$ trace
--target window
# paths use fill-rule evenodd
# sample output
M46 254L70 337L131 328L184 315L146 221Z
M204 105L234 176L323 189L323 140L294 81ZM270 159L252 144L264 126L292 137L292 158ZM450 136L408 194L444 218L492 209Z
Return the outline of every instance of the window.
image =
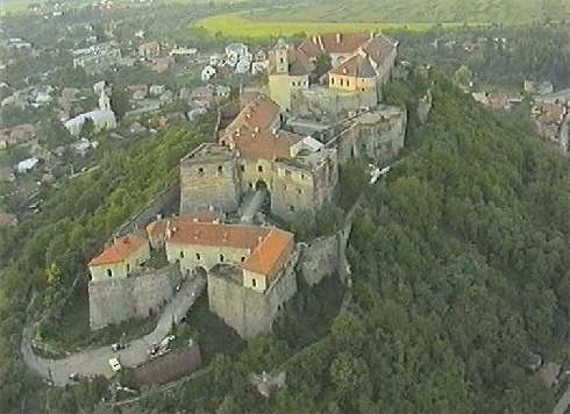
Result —
M256 279L252 279L252 287L256 287Z
M280 63L284 63L284 59L282 56L280 59Z
M220 254L219 257L220 262L221 262L223 263L225 259L224 256L225 255Z
M111 269L107 269L107 275L108 277L112 277L112 271Z
M331 84L334 85L335 81L335 79L331 77Z
M298 188L300 189L297 189L298 194L302 194L302 189Z
M245 165L241 165L240 168L241 171L244 172L245 172Z
M305 180L303 179L305 179L305 175L303 174L301 174L301 179Z
M341 77L340 82L340 86L343 86L343 80Z
M223 168L220 164L217 169L219 174L222 174L223 170Z
M201 175L203 175L204 171L203 167L200 167L198 170L198 174Z
M184 258L184 252L182 251L181 250L179 256L180 254L180 258Z
M258 168L258 172L263 172L263 167L262 165L258 165L257 170Z
M198 253L195 254L196 260L199 260L197 261L201 260L201 255Z
M350 87L350 82L347 78L346 83L347 88L349 85Z
M287 190L287 186L285 183L283 186L283 190Z
M127 273L130 272L130 265L128 262L126 265L126 271Z
M243 256L241 258L241 262L244 262L246 258L247 257Z
M294 212L295 211L295 207L293 205L289 205L289 210L290 212Z

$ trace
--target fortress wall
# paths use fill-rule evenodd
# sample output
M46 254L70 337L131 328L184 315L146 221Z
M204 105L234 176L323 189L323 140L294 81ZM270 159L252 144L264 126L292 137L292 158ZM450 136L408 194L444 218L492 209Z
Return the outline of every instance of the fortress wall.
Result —
M265 293L261 293L246 287L230 278L210 272L208 276L208 296L210 310L219 316L226 324L234 329L243 339L251 339L263 333L270 332L273 321L285 302L292 298L297 290L295 266L299 253L294 252L284 270Z
M302 276L309 286L317 284L325 277L336 272L339 266L340 236L338 233L331 236L321 237L303 245L301 252L299 263L299 268Z
M164 302L170 300L181 277L175 266L170 266L159 270L152 270L124 279L111 279L100 281L91 281L88 286L89 296L89 316L91 329L99 329L111 324L116 324L134 318L144 318L149 316L150 312L157 312L162 306Z
M362 92L348 92L336 91L325 88L314 88L309 90L301 90L293 91L291 97L291 105L293 113L303 118L318 119L324 119L336 121L348 117L349 112L355 112L364 107L373 107L377 105L378 97L376 89Z
M403 147L405 137L407 121L407 114L405 110L395 107L386 107L364 114L360 117L355 119L353 124L340 133L336 138L339 159L341 163L346 161L352 157L367 157L374 161L381 161L389 159L396 156Z

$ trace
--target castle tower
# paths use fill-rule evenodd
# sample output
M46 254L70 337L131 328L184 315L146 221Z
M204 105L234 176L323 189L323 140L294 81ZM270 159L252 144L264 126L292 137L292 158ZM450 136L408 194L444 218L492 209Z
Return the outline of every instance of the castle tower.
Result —
M99 98L99 109L103 111L111 111L110 99L106 94L104 90L101 90Z
M238 210L240 195L240 181L235 157L230 149L216 144L203 144L180 161L180 214L184 214L202 211L232 212Z
M275 74L288 74L289 71L288 46L281 38L278 43L273 52L273 62L272 62Z

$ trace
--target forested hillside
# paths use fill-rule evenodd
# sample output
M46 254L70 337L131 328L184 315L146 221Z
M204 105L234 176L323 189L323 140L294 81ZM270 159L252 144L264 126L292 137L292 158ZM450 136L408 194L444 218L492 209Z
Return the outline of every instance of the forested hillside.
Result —
M138 142L128 144L115 139L104 139L96 156L98 168L83 175L71 178L57 188L50 188L40 193L45 211L37 215L28 214L17 228L0 232L0 413L18 412L32 400L39 381L35 381L31 375L24 375L25 370L19 354L21 335L26 318L56 303L76 279L87 280L85 265L112 235L113 230L178 179L178 160L200 143L210 138L214 124L212 114L208 114L198 123L175 127ZM36 299L33 307L27 306L32 297ZM46 401L35 401L42 405Z

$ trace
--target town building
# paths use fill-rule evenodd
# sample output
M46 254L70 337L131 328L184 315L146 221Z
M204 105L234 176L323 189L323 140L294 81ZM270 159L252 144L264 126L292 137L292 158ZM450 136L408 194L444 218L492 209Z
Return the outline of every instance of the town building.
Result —
M115 128L117 124L115 115L111 108L109 97L102 90L99 100L99 109L94 111L87 112L69 120L64 123L65 128L69 130L72 135L79 135L83 126L87 120L91 120L94 124L95 130L110 129Z
M111 67L123 64L123 62L120 49L116 48L110 43L100 43L102 44L93 45L88 48L73 50L73 66L82 68L89 74L95 74L103 72Z

